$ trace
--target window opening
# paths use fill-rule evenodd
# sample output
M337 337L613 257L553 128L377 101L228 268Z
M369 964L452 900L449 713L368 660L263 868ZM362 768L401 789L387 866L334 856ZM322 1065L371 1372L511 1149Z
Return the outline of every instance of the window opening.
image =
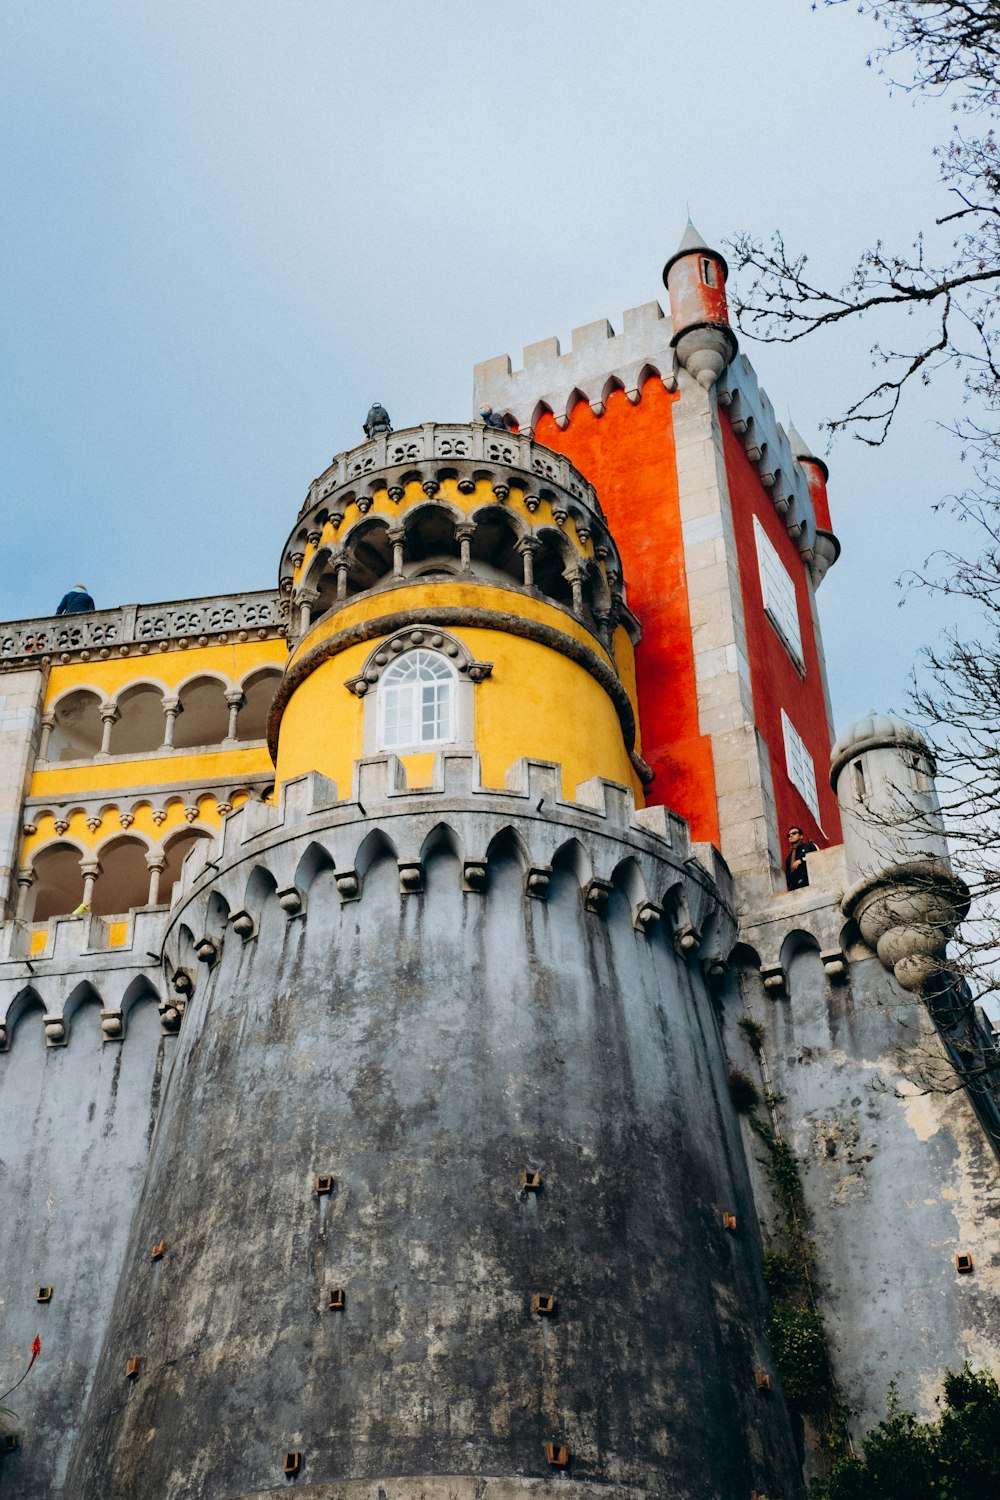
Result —
M795 587L792 579L758 519L754 516L754 529L763 602L766 613L799 666L804 666L803 651Z
M425 650L408 652L389 666L382 676L379 689L379 741L383 749L423 748L454 741L456 737L456 681L453 669L441 655Z
M863 761L859 759L854 762L853 767L854 789L856 800L864 803L867 799L867 787Z
M786 766L789 779L800 793L816 820L820 821L819 807L814 765L811 755L783 709L781 713Z
M717 285L716 270L714 262L706 257L701 260L702 279L705 285L713 288Z

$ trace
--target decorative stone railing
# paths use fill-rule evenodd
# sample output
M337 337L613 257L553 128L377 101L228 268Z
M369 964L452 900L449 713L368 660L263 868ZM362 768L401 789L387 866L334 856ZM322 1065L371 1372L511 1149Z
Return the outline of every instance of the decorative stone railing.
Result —
M128 605L115 609L0 624L0 663L24 660L64 662L121 655L142 654L174 644L207 644L208 640L263 638L285 633L288 605L275 590L168 602L148 605Z
M603 514L594 489L566 458L520 434L488 428L481 424L427 424L381 436L338 456L311 485L299 517L344 488L354 485L361 491L369 477L377 475L384 486L387 471L401 470L430 461L448 464L463 460L516 469L532 475L542 484L547 480L562 487L597 515Z

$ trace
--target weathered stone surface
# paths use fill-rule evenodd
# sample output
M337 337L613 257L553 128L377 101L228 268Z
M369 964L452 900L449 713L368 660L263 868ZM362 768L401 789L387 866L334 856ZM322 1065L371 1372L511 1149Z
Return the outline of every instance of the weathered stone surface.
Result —
M302 1451L304 1493L466 1494L480 1476L505 1493L550 1482L544 1443L569 1445L568 1488L637 1487L685 1500L726 1500L754 1488L798 1495L797 1465L782 1404L757 1392L752 1370L767 1363L756 1237L722 1234L721 1210L754 1220L714 1013L697 964L678 957L669 922L636 930L636 905L674 890L705 931L721 913L709 881L657 839L598 811L506 819L511 832L489 845L485 891L464 890L462 849L488 847L463 824L485 815L470 799L438 798L436 828L420 852L422 891L400 892L398 849L385 832L363 836L357 854L361 899L341 902L331 855L302 857L329 839L356 839L382 811L343 804L289 826L294 791L271 827L244 844L228 826L234 858L187 888L166 941L172 964L204 930L223 932L223 891L242 892L260 927L247 943L226 936L218 963L197 973L81 1445L68 1484L78 1500L261 1495L280 1483L283 1452ZM527 898L524 875L542 837L556 842L545 900ZM276 896L296 868L305 912L289 921ZM612 885L604 916L586 910L580 893L596 875ZM557 1319L532 1315L535 1291L557 1295ZM149 1246L164 1237L171 1249L160 1266L149 1265ZM543 1191L522 1191L523 1169L541 1171ZM344 1311L326 1310L329 1288L345 1288ZM143 1357L140 1376L126 1387L123 1361ZM418 825L420 799L410 797L409 816L387 829ZM313 1192L319 1173L334 1174L332 1195Z

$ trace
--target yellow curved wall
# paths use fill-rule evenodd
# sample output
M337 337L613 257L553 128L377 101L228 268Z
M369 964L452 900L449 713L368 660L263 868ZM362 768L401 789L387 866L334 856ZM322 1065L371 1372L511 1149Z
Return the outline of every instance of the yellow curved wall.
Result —
M551 647L494 628L447 626L477 659L493 661L493 674L474 688L474 736L485 786L503 788L511 766L522 756L561 763L563 796L573 800L578 784L598 775L632 787L641 806L642 789L631 766L614 703L587 669ZM363 714L374 712L375 694L360 700L343 685L359 672L381 637L374 637L322 662L293 692L281 719L277 769L279 782L315 770L336 782L340 796L350 796L354 762L363 754ZM511 611L550 625L587 646L606 664L610 660L588 630L564 613L538 601L479 584L449 582L374 594L325 618L304 638L291 660L292 666L322 641L360 621L400 610L419 610L422 605L462 605ZM431 785L434 757L430 753L401 757L411 786ZM626 686L631 686L631 646L623 632L627 653L616 638L616 651L629 658Z

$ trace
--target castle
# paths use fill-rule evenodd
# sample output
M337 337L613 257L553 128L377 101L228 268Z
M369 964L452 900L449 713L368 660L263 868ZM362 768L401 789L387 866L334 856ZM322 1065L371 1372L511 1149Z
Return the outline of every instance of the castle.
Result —
M816 593L838 556L823 461L778 420L728 322L725 261L689 226L665 270L669 317L656 302L576 330L566 353L553 338L476 367L473 406L491 419L376 432L314 480L291 527L274 590L0 625L0 1384L13 1385L38 1334L43 1352L10 1402L19 1414L0 1444L0 1490L12 1500L247 1500L291 1488L316 1500L515 1500L558 1490L578 1500L792 1500L803 1495L815 1424L776 1359L765 1265L782 1207L767 1149L792 1151L831 1371L855 1434L884 1415L887 1386L929 1411L946 1366L1000 1366L997 1110L989 1095L920 1086L928 1059L947 1074L962 1048L925 1004L964 901L937 822L932 750L907 723L878 713L835 735L827 692ZM806 887L788 891L783 868L789 827L813 843ZM922 817L894 822L901 795Z

